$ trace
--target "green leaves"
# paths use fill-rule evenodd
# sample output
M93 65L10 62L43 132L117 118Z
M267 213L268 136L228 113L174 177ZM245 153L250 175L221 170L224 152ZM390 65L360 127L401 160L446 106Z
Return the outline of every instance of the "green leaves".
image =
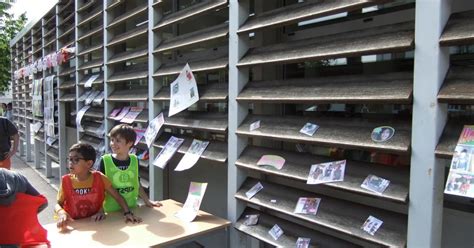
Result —
M11 3L0 2L0 92L7 91L10 86L11 82L11 70L12 66L11 61L11 51L9 45L10 40L14 38L17 33L23 28L27 20L25 13L22 14L19 18L15 18L13 14L8 13L8 11L11 7Z

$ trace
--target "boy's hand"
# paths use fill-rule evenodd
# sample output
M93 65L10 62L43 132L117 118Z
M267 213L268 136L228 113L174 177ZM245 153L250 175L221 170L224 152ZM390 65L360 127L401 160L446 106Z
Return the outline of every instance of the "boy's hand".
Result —
M106 217L104 212L102 211L104 210L99 210L99 212L98 212L92 216L91 215L91 220L93 220L97 222L98 221L104 220Z
M127 223L131 222L129 223L138 223L142 222L142 219L141 218L134 215L133 213L129 212L129 213L124 215L125 219L125 222Z
M57 227L62 231L67 229L67 226L68 222L74 221L69 215L66 211L63 210L58 212L58 218Z
M159 202L157 201L153 201L149 200L147 201L145 201L145 205L148 207L152 208L153 207L160 207L163 205Z

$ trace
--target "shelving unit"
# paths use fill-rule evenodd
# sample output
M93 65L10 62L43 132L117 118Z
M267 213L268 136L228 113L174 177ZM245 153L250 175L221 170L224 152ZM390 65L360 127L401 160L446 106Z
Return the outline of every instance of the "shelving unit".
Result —
M474 68L474 57L468 51L474 44L474 32L467 27L474 23L473 10L452 13L447 23L439 40L440 46L449 47L456 52L450 55L449 62L449 69L437 97L440 104L447 105L448 111L448 119L436 148L435 153L436 156L446 168L446 177L448 173L451 160L460 134L464 125L469 125L473 123L472 107L474 104L474 93L471 86L472 82L472 68ZM466 211L474 211L474 204L468 198L451 195L446 194L444 204L453 208L460 209Z
M80 99L85 94L91 94L91 92L104 92L104 48L103 44L104 40L104 3L101 1L90 0L88 1L78 1L76 8L76 80L76 99ZM76 113L86 105L91 105L91 107L86 113L81 123L83 131L77 128L77 139L79 142L90 143L95 147L98 153L98 157L105 151L104 143L100 141L104 138L104 127L100 125L104 122L104 100L100 101L95 101L92 97L82 101L76 100ZM92 127L97 127L101 130L90 131ZM96 111L100 115L93 115Z
M149 150L143 138L135 147L139 155L147 150L149 159L139 160L140 181L152 199L174 199L184 203L190 181L209 183L201 209L234 222L230 238L220 235L197 241L205 246L215 247L228 242L231 247L250 247L293 246L298 237L310 237L314 246L356 247L401 246L458 247L463 240L473 239L467 231L473 226L441 228L440 218L447 223L457 222L474 213L474 205L469 199L442 194L450 162L463 125L473 123L474 92L472 88L474 43L474 4L466 0L449 2L438 0L429 3L400 0L282 1L220 0L141 1L135 0L59 0L42 16L28 25L11 43L12 72L62 49L74 48L68 59L59 65L12 81L14 116L21 138L20 154L30 160L34 151L35 168L56 179L66 172L68 147L77 142L88 143L97 148L98 156L110 150L108 132L118 123L111 115L114 110L125 107L138 107L143 109L131 125L137 129L146 129L150 121L163 112L165 124ZM187 63L198 83L199 101L187 109L169 117L170 86ZM48 140L44 117L33 115L33 82L55 75L54 83L55 141ZM346 164L344 181L315 185L306 184L311 165L344 159ZM210 141L209 145L193 168L178 173L174 169L195 139ZM164 170L152 165L153 160L173 135L185 140ZM294 214L297 197L321 197L321 204L317 215ZM361 188L362 181L371 174L390 180L390 185L382 195ZM279 155L287 160L281 171L257 165L258 159L267 154ZM371 131L378 126L392 126L396 133L388 142L373 142ZM360 228L370 214L385 222L375 235L368 234ZM299 132L307 122L320 125L312 137ZM284 235L276 241L267 232L276 223L284 230ZM253 227L242 224L247 214L260 214L259 223ZM249 200L244 194L259 181L265 188ZM86 104L90 106L78 127L76 121L77 114ZM38 121L43 126L35 135L29 127ZM260 120L260 127L250 131L250 124Z

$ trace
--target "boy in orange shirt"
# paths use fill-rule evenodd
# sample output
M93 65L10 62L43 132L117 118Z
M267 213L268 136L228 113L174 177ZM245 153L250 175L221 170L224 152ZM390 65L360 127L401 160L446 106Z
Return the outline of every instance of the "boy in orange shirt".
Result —
M87 144L79 143L73 145L69 151L69 163L70 174L64 175L62 178L60 189L58 193L58 201L55 208L58 218L57 226L61 229L66 228L68 222L75 219L90 217L95 221L99 221L106 218L102 208L106 192L118 202L124 212L125 221L135 223L141 222L140 218L133 215L126 203L119 193L114 189L106 176L100 172L91 170L96 158L96 153L94 148Z

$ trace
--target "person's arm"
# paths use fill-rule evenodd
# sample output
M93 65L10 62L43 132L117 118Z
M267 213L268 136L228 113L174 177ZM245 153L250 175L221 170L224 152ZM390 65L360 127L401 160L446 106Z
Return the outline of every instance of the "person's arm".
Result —
M139 223L142 221L141 218L138 217L133 214L128 207L127 203L126 202L122 196L112 187L107 187L106 190L107 193L114 198L121 207L124 212L124 216L126 219L126 223L130 222L135 223Z
M61 203L58 200L58 202L55 206L55 211L57 218L57 227L62 230L61 231L66 229L68 223L72 221L74 221L70 216L62 207Z
M149 207L160 207L163 205L160 202L156 201L151 201L148 196L141 184L139 184L139 197L144 201L146 206Z
M11 136L13 140L13 144L10 150L7 154L6 157L7 159L13 156L17 151L19 143L19 134L17 133Z

